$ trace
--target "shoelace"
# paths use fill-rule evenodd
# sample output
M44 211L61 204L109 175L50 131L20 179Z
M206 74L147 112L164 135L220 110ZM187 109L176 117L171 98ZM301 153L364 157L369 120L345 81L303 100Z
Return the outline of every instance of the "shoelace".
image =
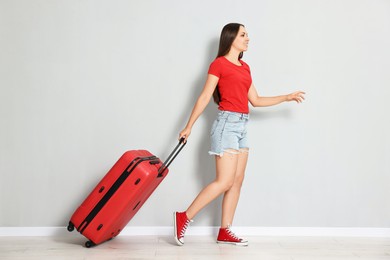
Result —
M230 230L230 226L229 226L226 228L228 235L237 240L241 240L242 239L238 237Z
M183 228L180 233L180 237L184 237L184 233L185 233L187 228L188 228L190 222L193 222L193 220L186 220L185 224L184 224Z

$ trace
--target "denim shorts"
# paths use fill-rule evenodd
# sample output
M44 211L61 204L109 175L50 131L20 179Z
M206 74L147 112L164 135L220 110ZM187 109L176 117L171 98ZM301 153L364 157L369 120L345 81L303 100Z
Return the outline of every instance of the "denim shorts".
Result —
M249 149L247 135L247 126L249 119L249 115L241 113L225 111L220 111L217 117L212 126L211 133L211 149L209 152L210 155L217 155L222 156L224 152L227 152L237 154L243 151L247 151Z

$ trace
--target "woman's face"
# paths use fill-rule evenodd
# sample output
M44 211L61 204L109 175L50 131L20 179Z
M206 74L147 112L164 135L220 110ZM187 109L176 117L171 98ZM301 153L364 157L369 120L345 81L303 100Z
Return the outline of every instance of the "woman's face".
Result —
M246 32L245 27L241 26L240 27L239 31L235 39L232 44L232 47L240 51L241 52L246 51L248 48L249 39L247 31Z

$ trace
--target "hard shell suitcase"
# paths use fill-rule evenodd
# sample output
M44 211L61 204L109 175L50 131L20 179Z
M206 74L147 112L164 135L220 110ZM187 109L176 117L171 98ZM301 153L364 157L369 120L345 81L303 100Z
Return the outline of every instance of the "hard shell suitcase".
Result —
M181 139L179 143L168 157L164 163L158 158L146 150L133 150L125 152L72 215L68 227L68 231L72 232L75 228L89 240L85 244L86 247L90 247L111 239L117 236L142 206L168 173L168 167L185 145L184 139Z

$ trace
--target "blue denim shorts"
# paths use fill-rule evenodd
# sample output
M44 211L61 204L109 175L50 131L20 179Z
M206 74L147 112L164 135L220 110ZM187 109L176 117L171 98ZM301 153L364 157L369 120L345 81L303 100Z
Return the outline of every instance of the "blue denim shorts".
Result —
M243 151L247 152L249 148L248 144L247 133L247 126L249 119L249 115L241 113L225 111L220 111L217 117L212 126L211 133L211 149L209 152L210 155L217 155L222 156L224 152L227 152L237 154Z

